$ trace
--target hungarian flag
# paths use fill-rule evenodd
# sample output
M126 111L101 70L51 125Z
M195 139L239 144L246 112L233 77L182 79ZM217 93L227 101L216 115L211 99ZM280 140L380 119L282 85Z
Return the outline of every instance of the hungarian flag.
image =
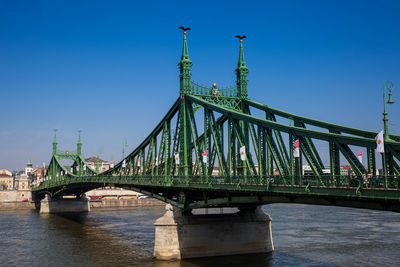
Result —
M59 175L58 171L56 174L56 177L60 176Z
M377 148L376 148L379 154L380 153L384 153L384 144L383 131L380 131L376 137Z
M73 173L73 168L71 166L70 172Z
M175 157L175 161L176 165L179 165L180 164L179 153L177 153L173 156Z
M219 90L217 89L214 90L214 95L217 96L219 95Z
M65 168L65 174L69 173L68 172L67 168L66 170Z
M125 168L126 167L126 163L125 158L122 163L122 168Z
M83 170L86 171L86 164L83 165Z
M64 174L62 170L61 172L61 176L65 175Z
M96 167L95 166L94 162L92 162L91 165L92 168Z
M362 162L362 150L359 150L358 157L359 162L360 161L361 164Z
M114 168L114 161L112 159L110 163L110 168Z
M158 157L156 157L155 160L155 166L158 166Z
M295 158L299 158L300 157L299 144L299 140L295 140L294 143L294 150L293 155Z
M240 157L242 161L245 161L246 159L246 150L245 146L241 146L243 147L240 147Z
M76 168L77 171L79 171L79 165L77 165Z
M202 154L203 158L203 163L207 163L208 158L207 157L207 150L204 150Z

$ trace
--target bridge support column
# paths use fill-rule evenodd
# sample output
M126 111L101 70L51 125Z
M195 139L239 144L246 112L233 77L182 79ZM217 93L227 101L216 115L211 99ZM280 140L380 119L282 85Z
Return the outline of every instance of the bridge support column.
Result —
M47 194L45 198L41 200L40 205L40 213L48 214L49 213L54 213L75 212L89 212L90 210L89 200L85 197L79 198L52 198L48 195Z
M156 220L155 225L155 234L154 257L161 260L168 260L227 255L257 253L265 253L272 252L274 248L271 229L271 220L270 216L262 211L260 206L255 207L255 209L246 209L234 214L218 214L204 215L182 214L183 211L168 204L164 216Z

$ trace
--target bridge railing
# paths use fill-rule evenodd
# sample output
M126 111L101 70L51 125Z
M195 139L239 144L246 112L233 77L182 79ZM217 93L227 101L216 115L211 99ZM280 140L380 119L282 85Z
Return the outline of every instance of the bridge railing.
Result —
M65 150L61 150L57 149L56 153L58 154L65 155L75 155L77 154L77 150L67 150L69 149Z
M238 97L237 92L237 86L218 88L220 87L208 87L204 86L192 81L191 83L190 94L205 95L221 96L228 97Z
M400 189L400 176L389 176L385 177L381 176L368 177L338 176L334 177L330 176L323 176L321 180L314 177L273 176L235 176L231 177L211 176L204 177L194 176L185 177L173 176L164 177L146 176L121 176L115 175L113 176L97 176L67 177L65 176L53 178L36 185L37 189L67 185L71 183L88 183L92 182L101 183L117 183L170 186L179 185L183 184L187 186L194 185L206 185L210 187L217 185L237 186L239 188L246 185L253 186L265 186L269 188L272 186L300 186L308 188L316 186L330 188L371 188L382 189L386 188L395 189Z
M169 180L182 183L186 182L202 184L230 184L253 185L276 185L299 186L309 186L332 187L347 187L356 188L360 187L365 188L387 188L400 189L400 177L394 176L387 176L386 178L382 176L370 177L363 177L359 178L352 176L339 176L335 177L329 176L323 176L321 180L313 177L274 176L251 176L243 177L245 176L225 177L212 176L208 177L171 177Z

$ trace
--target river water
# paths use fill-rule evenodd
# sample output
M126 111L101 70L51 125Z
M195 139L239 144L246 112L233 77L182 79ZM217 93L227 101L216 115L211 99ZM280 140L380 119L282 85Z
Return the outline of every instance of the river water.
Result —
M272 216L272 232L276 252L268 254L242 255L170 262L156 261L151 257L154 243L154 221L165 213L164 207L140 207L128 209L108 210L93 210L87 214L53 215L41 215L34 211L0 211L0 266L154 266L158 267L233 266L400 266L400 214L396 213L336 207L282 204L264 205L264 210Z

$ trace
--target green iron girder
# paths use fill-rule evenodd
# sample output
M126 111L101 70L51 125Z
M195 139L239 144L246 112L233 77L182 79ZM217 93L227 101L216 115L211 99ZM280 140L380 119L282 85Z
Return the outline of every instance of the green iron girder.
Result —
M135 156L145 147L149 144L153 136L157 136L161 131L166 130L165 127L165 122L166 124L169 119L170 121L179 110L181 98L178 98L170 109L164 117L160 122L145 140L134 150L124 159L128 159ZM122 166L123 161L122 161L115 165L115 168L109 170L103 173L105 175L115 172L115 170L119 170ZM168 135L166 138L169 139Z
M335 124L322 121L300 116L295 114L284 111L274 108L270 107L267 105L263 104L247 99L245 100L246 104L264 111L267 111L273 114L286 118L307 124L327 129L334 129L337 131L357 136L369 138L375 138L378 133L376 132L368 131ZM390 138L394 140L400 141L400 136L390 135Z
M364 166L360 162L351 150L347 144L339 143L335 138L334 141L339 148L342 153L346 159L350 164L351 165L353 170L358 177L360 177L363 175L367 174L367 170L365 170Z
M187 96L189 100L215 111L224 114L228 114L234 119L246 121L250 123L259 124L266 128L272 129L288 133L293 132L298 136L305 136L311 138L328 141L330 137L335 137L342 142L348 144L357 146L370 147L375 148L376 146L375 138L370 138L351 136L337 134L324 132L310 129L306 129L299 127L293 126L289 126L284 124L263 119L259 118L233 110L222 107L212 103L207 102L200 98L193 96ZM400 143L395 145L400 147Z

